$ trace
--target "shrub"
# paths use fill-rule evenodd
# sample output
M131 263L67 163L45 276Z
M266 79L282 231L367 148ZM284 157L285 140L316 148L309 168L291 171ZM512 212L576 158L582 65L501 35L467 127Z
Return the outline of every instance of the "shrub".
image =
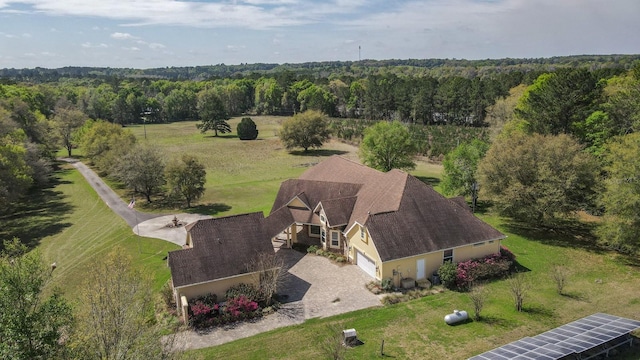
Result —
M175 303L175 299L172 287L171 288L171 283L169 280L168 282L164 284L160 292L161 297L166 307L170 309L175 308L176 304Z
M227 300L226 307L226 312L232 316L232 318L237 320L241 319L254 317L259 307L257 303L247 298L246 296L241 295Z
M513 262L514 260L515 262L516 257L507 247L503 246L501 246L500 249L500 256L504 258Z
M343 256L337 256L335 260L337 261L335 262L341 263L345 263L347 260L347 258Z
M451 289L457 287L457 265L452 262L445 262L438 270L438 275L441 281L446 287Z
M306 249L307 253L314 253L314 254L319 250L317 246L316 245L312 245L310 246Z
M258 132L257 127L254 121L249 117L243 117L237 127L237 133L240 140L254 140L258 137Z
M201 301L197 301L189 306L189 324L194 327L198 328L207 326L207 321L211 314L213 310L213 308L206 304Z
M384 278L381 283L381 286L384 291L390 291L393 289L393 285L392 280L391 278Z
M441 280L447 288L454 289L468 290L472 286L475 281L498 278L507 275L512 267L515 256L507 248L501 247L500 253L492 254L480 259L473 259L455 264L451 263L442 265L438 271Z
M254 285L242 283L231 287L225 292L225 298L228 299L238 298L243 296L252 301L259 301L263 300L264 296Z

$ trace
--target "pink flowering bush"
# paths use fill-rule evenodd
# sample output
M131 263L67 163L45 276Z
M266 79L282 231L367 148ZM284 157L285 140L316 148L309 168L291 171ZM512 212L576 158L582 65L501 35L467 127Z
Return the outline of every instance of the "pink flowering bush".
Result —
M444 285L450 288L467 289L476 281L492 279L504 276L509 273L515 259L515 255L510 250L502 246L499 253L489 255L483 258L476 259L472 259L459 263L455 265L455 281L450 278L454 277L449 275L449 279L443 279ZM452 265L448 264L448 274L453 272Z
M259 304L243 295L228 299L226 303L216 303L215 295L210 295L203 296L193 299L189 307L189 322L190 326L200 329L255 317L261 314Z

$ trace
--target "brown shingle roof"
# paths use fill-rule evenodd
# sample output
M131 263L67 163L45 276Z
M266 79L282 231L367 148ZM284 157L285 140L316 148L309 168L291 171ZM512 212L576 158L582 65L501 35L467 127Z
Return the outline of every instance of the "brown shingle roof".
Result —
M248 264L260 253L274 253L273 247L264 227L264 217L262 212L252 213L204 220L200 220L190 226L189 232L193 242L193 248L178 250L169 253L169 262L174 286L179 287L218 279L246 273Z
M398 210L385 213L371 214L365 223L382 261L387 261L475 243L490 240L503 239L504 235L476 217L472 213L442 196L430 187L412 176L408 176Z
M347 229L357 222L367 226L382 260L386 261L489 240L505 238L505 236L473 215L463 198L446 199L424 183L403 171L395 170L383 173L338 156L333 156L303 173L298 180L287 180L282 184L272 211L272 216L281 219L279 225L283 229L292 223L284 223L293 219L298 222L306 222L309 214L307 210L291 209L284 206L295 196L306 199L306 203L313 210L321 202L331 226L337 226L347 223ZM291 214L286 217L280 213L285 209Z
M326 214L328 223L332 227L347 225L349 221L355 202L356 204L357 197L355 196L350 197L335 199L324 200L320 202Z
M325 160L304 172L298 179L305 180L324 181L346 183L363 184L369 181L374 177L382 175L383 173L337 155L334 155Z
M354 196L358 191L361 186L360 184L320 181L294 179L290 179L282 183L271 211L272 213L277 210L286 205L296 196L306 203L312 210L322 200L347 197Z

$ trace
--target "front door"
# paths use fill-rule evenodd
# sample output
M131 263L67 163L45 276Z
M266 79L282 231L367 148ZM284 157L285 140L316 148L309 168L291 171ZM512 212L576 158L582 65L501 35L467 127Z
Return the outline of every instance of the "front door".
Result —
M416 269L416 276L417 280L423 279L426 277L425 260L426 259L419 259L417 260Z

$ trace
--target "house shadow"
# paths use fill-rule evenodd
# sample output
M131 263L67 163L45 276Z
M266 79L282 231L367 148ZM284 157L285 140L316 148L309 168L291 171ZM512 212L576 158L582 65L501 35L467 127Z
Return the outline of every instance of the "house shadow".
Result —
M4 211L0 211L0 238L9 240L16 237L30 249L36 247L43 238L57 234L73 224L65 220L68 214L74 209L73 205L66 201L66 196L60 191L56 190L57 185L70 184L70 182L61 180L60 177L71 170L62 168L54 173L46 187L31 190L22 201L17 202ZM0 251L4 244L0 243Z
M283 279L282 284L278 292L278 300L282 303L289 303L302 300L304 296L310 288L311 284L288 271L300 261L305 256L306 255L298 251L291 249L281 249L276 253L283 261L286 274Z

